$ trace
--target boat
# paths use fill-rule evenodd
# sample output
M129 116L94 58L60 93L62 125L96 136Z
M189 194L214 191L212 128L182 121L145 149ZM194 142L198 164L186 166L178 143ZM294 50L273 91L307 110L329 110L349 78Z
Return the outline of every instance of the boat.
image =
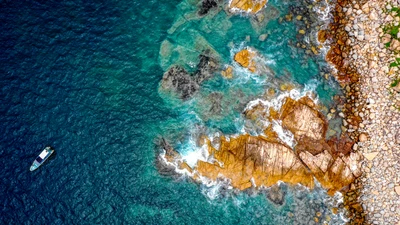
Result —
M40 167L50 156L50 155L54 153L55 150L49 146L47 146L39 155L34 161L31 166L30 169L30 171L33 171Z

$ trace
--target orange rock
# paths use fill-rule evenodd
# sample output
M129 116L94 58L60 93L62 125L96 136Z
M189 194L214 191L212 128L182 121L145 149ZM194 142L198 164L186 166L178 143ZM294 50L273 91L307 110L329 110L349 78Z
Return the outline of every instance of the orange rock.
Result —
M230 66L228 66L227 69L221 72L221 75L228 79L232 79L233 75L233 68Z
M247 49L244 49L235 54L234 59L237 63L238 63L243 67L249 69L252 73L256 72L256 65L254 61L254 57L256 56L256 53L252 51Z
M266 4L267 2L267 0L232 0L229 6L230 9L238 9L241 11L248 12L254 14L261 10Z
M264 136L252 136L245 134L228 138L221 136L219 140L219 148L215 149L208 138L204 143L208 146L208 151L214 160L210 162L199 161L194 168L188 168L187 164L181 163L176 166L186 169L194 174L192 178L200 182L200 177L205 177L214 181L221 177L229 179L233 187L242 190L255 186L262 186L269 187L281 181L291 184L300 184L313 189L315 178L331 194L352 183L361 173L359 166L362 156L357 153L345 150L346 146L351 144L347 139L331 140L326 140L325 136L327 128L327 122L323 115L317 110L318 106L308 97L304 97L296 101L290 98L286 99L279 112L272 109L265 109L263 104L259 104L244 112L247 119L268 121L277 120L282 120L282 127L293 134L297 144L293 149L279 139L278 135L270 124L264 131ZM172 163L182 159L178 154L169 148L169 157L165 158Z

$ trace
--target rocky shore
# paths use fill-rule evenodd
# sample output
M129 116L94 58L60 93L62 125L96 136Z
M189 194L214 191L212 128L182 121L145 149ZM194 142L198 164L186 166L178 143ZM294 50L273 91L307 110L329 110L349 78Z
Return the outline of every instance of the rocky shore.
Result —
M364 174L351 185L349 190L344 192L345 198L345 207L349 209L351 219L349 224L400 224L400 96L398 87L399 71L395 55L398 51L400 35L397 28L400 20L398 10L400 1L375 0L377 1L338 1L334 10L334 20L330 28L330 32L323 32L331 42L331 49L327 57L337 68L337 78L346 93L347 101L343 108L343 131L347 132L356 142L353 146L353 150L362 154L364 158L360 166Z
M395 58L400 50L400 0L353 0L338 0L331 11L333 19L329 26L314 23L301 12L314 7L295 8L284 18L280 18L279 22L294 21L299 28L297 37L299 42L294 45L305 50L308 55L319 55L323 49L322 43L331 47L325 58L336 67L335 78L343 89L345 100L337 109L331 109L325 118L309 97L298 99L285 98L280 109L275 109L259 103L246 108L243 113L246 120L256 130L261 130L262 136L251 136L247 134L235 136L225 136L221 133L214 137L198 136L198 147L204 146L204 158L198 161L197 165L191 167L164 139L160 145L164 152L158 156L158 165L161 173L170 174L178 170L198 182L202 182L205 178L214 182L225 177L236 190L247 190L258 187L275 187L279 180L291 184L300 184L313 189L315 179L331 194L340 190L344 197L344 206L348 212L349 224L400 224L400 58ZM203 52L200 57L197 71L191 74L181 67L173 66L165 73L161 87L174 93L184 100L190 99L198 90L202 82L218 72L228 80L237 75L231 64L222 69L216 57ZM269 70L264 64L262 58L255 48L247 47L235 53L233 60L242 67L255 74L262 74ZM231 13L249 13L253 19L262 21L262 9L268 1L235 0L230 2L227 11ZM341 138L326 139L328 120L333 117L343 118ZM199 15L204 15L220 5L220 1L204 0ZM279 127L293 136L281 137ZM301 41L311 36L309 46ZM268 197L275 202L281 202L279 197ZM273 91L265 97L277 97ZM286 139L296 142L295 148ZM311 33L315 29L319 30L318 34ZM281 88L283 92L292 88ZM328 79L328 74L324 72L323 76Z

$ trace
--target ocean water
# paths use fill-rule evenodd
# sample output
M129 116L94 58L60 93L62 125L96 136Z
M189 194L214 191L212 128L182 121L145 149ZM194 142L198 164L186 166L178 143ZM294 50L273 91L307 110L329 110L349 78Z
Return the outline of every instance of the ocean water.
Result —
M267 6L275 9L277 14L271 15L268 24L254 28L247 16L228 16L223 10L201 19L194 15L196 1L132 1L121 0L101 1L14 1L2 0L0 4L0 129L0 154L2 169L0 174L1 224L313 224L316 212L321 212L324 218L330 217L330 224L339 224L344 221L341 214L333 215L330 210L339 200L328 196L322 188L311 191L298 187L283 187L286 193L284 206L275 206L263 194L233 193L225 194L220 185L195 184L184 177L177 179L160 175L155 166L157 151L155 140L161 136L177 141L173 145L189 154L192 149L191 137L199 133L220 131L229 134L241 133L244 122L240 115L246 104L262 95L266 88L279 86L278 80L295 82L301 90L314 83L321 102L328 107L333 103L331 99L338 91L335 86L318 77L324 62L322 58L311 58L287 43L296 37L296 27L291 23L279 24L277 16L287 13L290 1L270 1ZM229 81L217 75L205 83L197 95L187 102L183 102L160 91L159 84L163 74L170 65L178 63L193 71L199 52L210 46L218 53L222 64L234 64L232 60L233 53L242 47L253 47L261 53L274 73L260 77L241 71L240 75ZM36 171L29 173L29 166L46 145L52 145L58 153ZM217 91L224 96L221 104L224 111L219 115L208 114L209 94ZM265 42L258 41L258 36L264 32L270 35ZM179 22L182 15L192 15L193 20Z

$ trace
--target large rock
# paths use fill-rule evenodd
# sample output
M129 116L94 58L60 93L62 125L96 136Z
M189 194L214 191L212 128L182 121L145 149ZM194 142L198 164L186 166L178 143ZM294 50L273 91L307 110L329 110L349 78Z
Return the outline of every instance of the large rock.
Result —
M233 11L237 10L241 12L246 12L254 14L261 10L266 4L269 1L265 0L232 0L230 3L229 8Z
M214 180L221 176L230 179L233 187L243 190L252 187L253 183L257 187L263 186L268 187L273 185L280 181L282 181L293 184L299 184L312 188L314 184L312 175L289 147L279 143L269 142L261 137L255 137L248 135L242 135L236 138L230 138L229 141L224 138L221 139L221 146L218 150L210 147L210 152L218 163L214 163L199 161L195 169L200 175L210 178Z

